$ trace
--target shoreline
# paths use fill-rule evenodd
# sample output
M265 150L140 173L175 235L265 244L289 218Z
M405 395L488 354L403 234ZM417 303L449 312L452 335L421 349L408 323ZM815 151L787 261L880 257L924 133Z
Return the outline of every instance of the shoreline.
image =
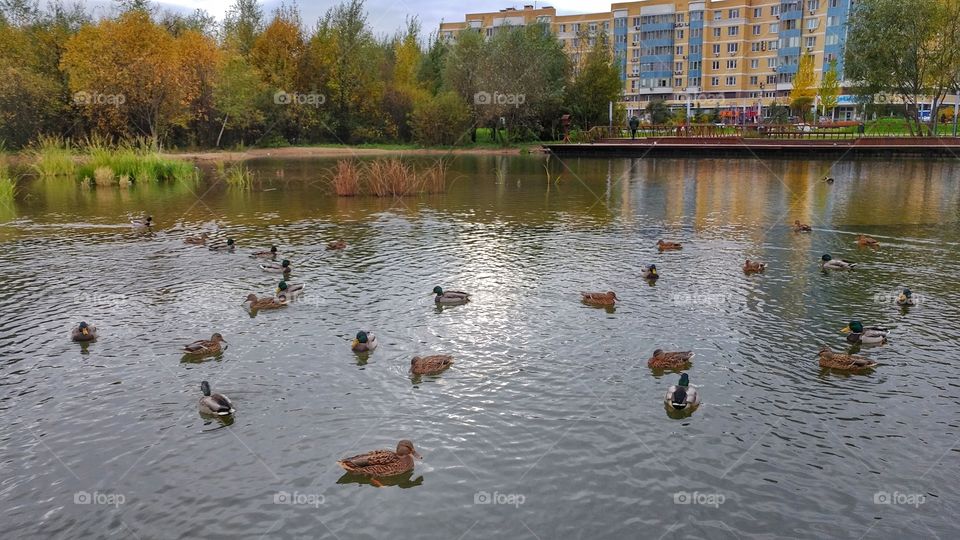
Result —
M312 147L255 148L243 152L223 150L212 150L177 152L161 152L162 156L175 159L183 159L201 163L234 162L265 158L284 159L352 157L371 157L391 155L414 155L418 156L445 155L519 155L523 152L521 147L499 148L463 148L443 149L421 148L402 148L392 149L388 148L344 147L321 147ZM530 153L544 152L542 148L534 146L529 148Z

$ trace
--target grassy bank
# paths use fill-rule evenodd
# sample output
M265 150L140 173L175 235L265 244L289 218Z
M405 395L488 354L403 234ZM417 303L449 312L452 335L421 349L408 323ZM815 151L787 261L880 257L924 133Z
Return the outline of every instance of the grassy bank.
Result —
M16 189L16 180L12 175L10 166L6 154L0 152L0 203L12 201L15 195Z
M198 179L198 173L194 165L186 161L162 155L154 150L144 141L114 144L98 139L88 139L77 145L68 139L51 137L40 137L27 152L27 159L36 173L43 178L65 178L102 186L111 185L125 186L139 182L172 181L192 181Z

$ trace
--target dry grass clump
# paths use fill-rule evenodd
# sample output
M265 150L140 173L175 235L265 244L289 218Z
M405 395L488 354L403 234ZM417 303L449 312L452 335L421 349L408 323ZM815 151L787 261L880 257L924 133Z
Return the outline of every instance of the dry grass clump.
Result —
M398 158L385 158L375 160L366 164L360 164L352 160L341 160L333 170L331 180L335 193L339 196L352 196L364 194L380 197L401 197L425 193L443 193L446 187L447 163L439 159L434 165L418 171L411 165ZM361 177L366 180L361 183Z

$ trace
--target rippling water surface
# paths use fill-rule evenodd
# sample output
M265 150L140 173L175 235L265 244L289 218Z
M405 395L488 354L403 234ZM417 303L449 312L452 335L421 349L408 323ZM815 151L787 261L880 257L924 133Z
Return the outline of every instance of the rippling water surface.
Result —
M0 412L0 536L11 538L99 537L316 538L832 538L957 537L960 364L960 253L960 166L953 162L895 161L816 162L740 160L583 160L549 164L560 184L547 184L542 157L473 156L454 160L447 194L403 199L335 198L321 179L329 160L253 162L260 179L250 193L214 183L85 190L65 181L26 180L16 202L0 209ZM815 355L822 344L845 349L840 329L852 318L892 327L890 344L860 351L883 365L870 374L848 376L819 370ZM341 475L336 459L366 450L394 447L400 438L411 438L423 456L414 473L380 489ZM284 310L249 316L240 305L247 293L269 294L278 282L246 255L273 243L294 263L293 281L307 283L305 298ZM654 348L696 351L690 376L704 404L688 418L670 418L660 400L676 374L652 374L645 362ZM231 424L203 419L196 411L201 379L232 398L238 410ZM183 363L178 347L218 330L230 344L221 358ZM412 355L454 354L456 364L441 376L412 380L407 372ZM183 243L183 237L203 230L238 241L237 253L216 253ZM435 285L474 292L470 305L437 310L429 293ZM377 334L381 348L364 360L351 353L348 342L359 328ZM621 300L615 310L592 309L578 302L582 290L616 291ZM99 341L84 347L69 341L69 329L82 318L100 327ZM854 272L822 274L816 261L827 252L861 263ZM153 235L138 234L125 223L147 212L158 222ZM901 311L892 299L902 286L911 287L921 304ZM766 275L745 276L740 269L746 258L769 262ZM656 263L663 278L653 287L638 276L645 263ZM660 239L684 242L683 251L659 254L654 245ZM877 237L880 249L857 248L855 232ZM812 224L816 232L797 236L788 226L796 219ZM344 252L325 252L325 242L341 237L350 244Z

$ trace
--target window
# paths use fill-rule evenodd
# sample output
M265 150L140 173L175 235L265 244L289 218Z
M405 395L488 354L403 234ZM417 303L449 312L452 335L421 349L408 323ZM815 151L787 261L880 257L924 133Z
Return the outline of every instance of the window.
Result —
M739 44L735 42L733 43L728 43L727 46L727 52L730 53L737 53L739 50Z
M693 61L688 63L688 69L692 71L699 71L701 68L701 61Z
M777 79L776 75L768 75L766 78L766 84L775 84Z
M819 9L820 5L820 4L819 0L807 0L807 9L811 11L815 11Z
M684 38L684 30L681 29L676 31L676 40L683 40Z
M702 45L696 44L698 45L691 45L690 44L689 51L691 55L697 55L702 54Z
M678 46L677 45L675 54L678 56L682 56L684 53L684 47L682 46Z
M777 50L779 47L779 40L772 40L768 42L768 48L771 50Z
M759 69L759 59L751 59L750 62L750 68L753 69Z
M771 16L776 16L780 14L780 5L775 5L771 6L770 11Z
M597 24L595 23L590 23L589 26L589 31L592 32L596 32L597 28Z
M728 18L731 19L736 19L740 18L740 10L738 9L730 9L728 12Z
M719 27L715 27L717 28L713 28L713 37L717 38L721 37L721 33L722 29Z
M675 83L674 85L675 87L679 87L683 86L683 79L681 78L676 78L674 82Z
M720 67L720 61L714 61L711 63L711 67L712 71L719 71Z
M703 21L704 19L704 12L702 11L692 11L694 12L690 12L690 21L692 22L699 21Z
M572 25L573 31L573 32L578 33L580 32L581 28L581 24L579 23L575 23Z
M603 27L604 31L608 31L609 29L609 21L605 21L603 24Z
M574 38L572 41L572 46L576 48L580 46L580 38Z
M561 24L560 27L560 32L566 32L566 24Z
M715 55L719 55L721 50L721 48L720 44L715 44L712 46L712 50Z
M779 32L779 23L771 23L769 32L775 34Z
M762 31L762 26L758 24L757 25L753 25L752 30L753 35L760 35Z
M749 79L749 84L753 86L754 86L758 85L759 81L757 76L750 76Z
M836 8L840 7L841 1L842 0L829 0L829 7L832 8Z
M751 45L751 51L754 52L759 52L764 49L763 48L763 42L752 42Z
M777 58L768 58L767 65L768 68L773 68L777 67Z
M727 31L728 36L737 36L739 33L739 27L737 26L732 26L728 27L728 33Z
M699 77L691 77L689 80L689 85L693 87L699 87L701 84L701 78Z
M805 46L808 48L813 48L816 46L816 42L817 38L814 36L810 36L805 38Z
M829 27L833 26L837 26L839 23L840 25L839 20L840 18L836 16L828 16L827 19L826 25Z
M633 25L634 27L638 27L641 26L641 18L639 17L633 17Z
M730 76L726 77L726 85L729 86L735 86L736 84L736 77L734 76Z
M837 45L839 42L839 36L836 34L831 34L826 37L826 45L830 46L831 45Z
M678 62L675 63L675 71L682 71L683 69L683 62L678 61Z
M714 20L722 20L722 13L720 10L716 10L715 12L714 10Z
M800 37L798 36L794 36L796 37L791 37L787 39L787 43L786 47L791 48L799 47L800 45Z
M711 77L710 81L712 86L719 86L720 84L720 78L715 76L713 77Z
M808 19L807 20L807 29L809 30L813 30L819 27L819 19L817 18L810 18Z
M685 19L685 17L684 13L677 13L675 16L675 22L679 23L683 23Z
M784 28L786 30L792 30L797 29L797 19L791 19L783 22Z
M754 8L753 11L753 18L761 18L762 16L762 8Z
M726 64L726 68L729 70L733 70L737 69L737 60L728 60Z

